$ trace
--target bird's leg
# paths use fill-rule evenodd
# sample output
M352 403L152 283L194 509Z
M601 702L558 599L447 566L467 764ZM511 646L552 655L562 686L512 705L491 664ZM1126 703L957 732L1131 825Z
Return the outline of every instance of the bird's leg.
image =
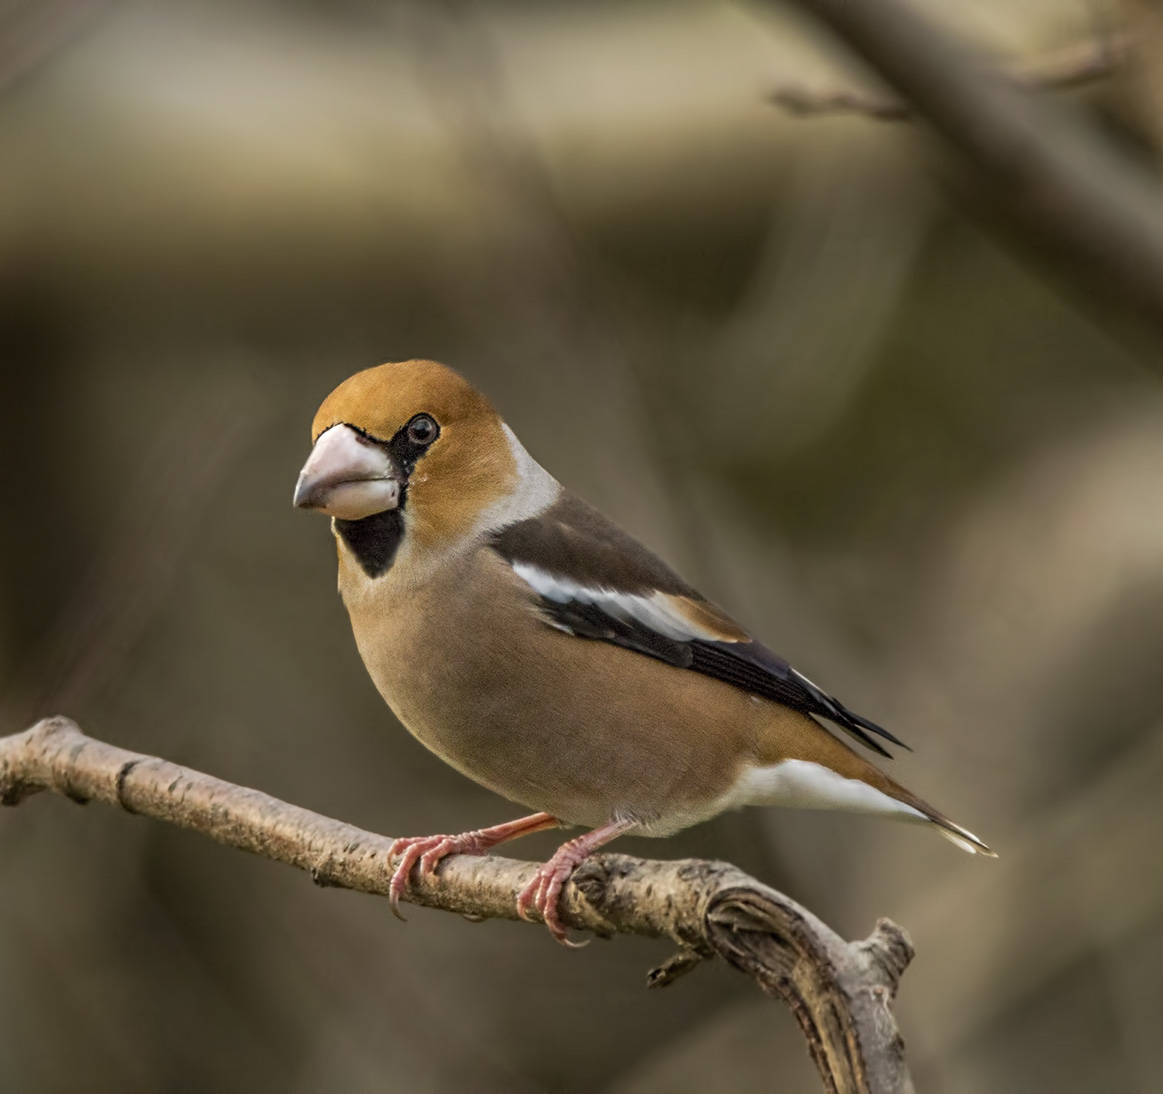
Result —
M593 830L562 845L547 862L542 865L535 876L518 897L517 908L519 917L528 920L530 909L536 910L556 940L565 945L585 945L567 940L566 931L559 918L558 902L562 888L576 867L598 849L635 826L635 820L619 819Z
M482 855L499 844L549 828L560 826L561 822L550 814L542 812L503 824L458 835L438 835L423 837L407 837L396 839L388 850L389 862L399 857L390 882L389 897L393 913L402 919L398 906L401 897L407 888L412 869L419 862L421 876L431 876L441 859L456 854Z

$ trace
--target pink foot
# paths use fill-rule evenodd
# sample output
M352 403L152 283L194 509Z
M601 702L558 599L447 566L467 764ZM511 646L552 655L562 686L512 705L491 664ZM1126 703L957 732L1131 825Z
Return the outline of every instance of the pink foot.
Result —
M580 841L576 840L563 845L548 862L542 864L535 876L518 897L517 906L518 915L525 920L530 920L530 909L535 910L556 940L563 945L579 948L588 942L575 943L568 939L565 926L561 923L559 911L559 897L565 882L580 863L589 856L590 851L577 849L573 846Z
M536 911L556 940L563 945L580 948L589 942L575 943L567 939L566 929L560 918L559 899L565 883L579 864L599 848L635 825L630 821L616 821L563 844L548 861L541 866L535 876L520 894L517 901L517 913L523 919L530 920L530 910Z
M424 837L406 837L395 840L389 850L389 860L399 858L390 881L389 896L392 912L400 919L404 918L399 909L399 901L408 887L412 870L419 862L421 877L431 877L435 872L436 867L443 858L459 853L480 855L488 851L488 845L482 845L478 838L482 833L475 831L457 836L439 835Z
M445 858L455 854L483 855L499 844L546 828L559 826L558 820L549 814L539 813L513 822L457 835L438 835L423 837L407 837L396 839L388 850L389 862L398 859L390 881L389 898L393 913L400 919L404 918L398 909L399 902L408 887L412 870L419 863L421 877L429 878L433 876L439 863Z

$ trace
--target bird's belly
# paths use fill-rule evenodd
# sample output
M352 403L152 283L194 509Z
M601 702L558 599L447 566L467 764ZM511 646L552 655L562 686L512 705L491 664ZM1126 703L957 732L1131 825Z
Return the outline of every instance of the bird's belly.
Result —
M560 634L518 603L516 611L461 603L458 620L433 616L419 602L410 606L408 620L353 619L362 656L379 691L409 731L454 768L509 799L576 824L595 826L621 815L639 819L652 834L665 834L709 817L737 777L756 709L749 697L730 688L609 644ZM708 711L707 694L717 700Z

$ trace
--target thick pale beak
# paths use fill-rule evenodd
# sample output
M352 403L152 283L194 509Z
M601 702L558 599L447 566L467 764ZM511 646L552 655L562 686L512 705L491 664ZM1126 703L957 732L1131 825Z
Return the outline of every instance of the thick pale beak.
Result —
M293 503L296 507L318 510L330 516L346 520L356 520L395 508L399 505L401 477L388 455L380 448L346 425L335 425L320 435L300 475L294 492Z

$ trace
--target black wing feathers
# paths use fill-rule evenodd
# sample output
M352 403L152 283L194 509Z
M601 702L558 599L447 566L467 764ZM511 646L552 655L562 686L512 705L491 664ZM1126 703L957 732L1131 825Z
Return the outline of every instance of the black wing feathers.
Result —
M672 639L634 621L624 621L608 615L599 606L572 601L563 604L541 597L541 612L550 624L575 636L605 641L650 656L679 668L694 669L694 654L690 643Z
M783 659L757 642L696 642L691 643L694 649L691 668L807 714L826 717L881 756L891 756L870 734L875 734L904 748L909 747L882 727L850 710L799 674Z
M738 643L671 639L638 622L612 618L595 605L571 601L563 604L541 597L541 611L550 624L578 637L602 640L655 658L678 668L688 669L722 681L745 691L783 704L804 713L828 718L877 754L892 757L870 734L876 734L902 747L908 747L888 731L848 709L794 672L786 661L756 642Z

